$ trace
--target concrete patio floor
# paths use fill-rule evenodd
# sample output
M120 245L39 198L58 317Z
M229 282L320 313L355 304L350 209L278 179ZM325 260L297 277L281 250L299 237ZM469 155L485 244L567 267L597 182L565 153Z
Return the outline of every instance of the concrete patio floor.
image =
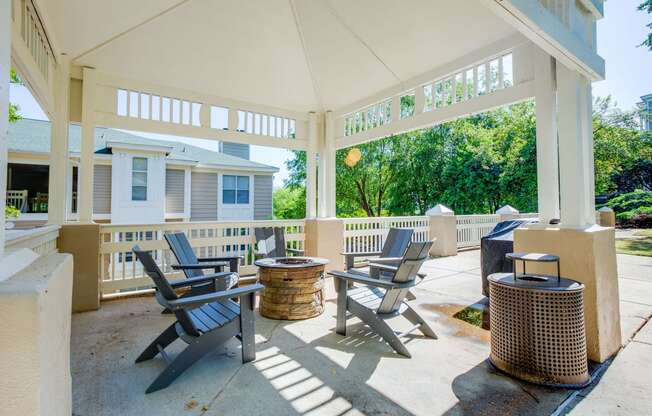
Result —
M174 319L169 315L160 315L160 308L152 297L134 298L105 302L99 311L72 315L72 338L73 414L79 416L120 415L363 415L546 415L570 411L579 414L652 414L649 397L652 392L647 376L652 370L652 324L645 325L652 314L652 258L618 255L624 349L603 372L601 381L582 391L547 388L518 381L496 372L485 361L489 352L489 332L453 317L456 312L482 300L478 249L452 257L429 260L422 268L429 275L415 292L417 309L433 326L439 337L436 341L417 335L407 340L413 359L398 356L357 320L349 320L349 336L343 337L333 333L335 309L334 297L329 293L326 312L316 319L296 322L275 321L256 316L257 360L242 366L238 342L231 341L225 347L204 358L180 377L167 389L148 395L143 392L165 365L160 358L136 365L133 359ZM411 326L399 319L395 328ZM179 352L183 343L178 342L172 346Z

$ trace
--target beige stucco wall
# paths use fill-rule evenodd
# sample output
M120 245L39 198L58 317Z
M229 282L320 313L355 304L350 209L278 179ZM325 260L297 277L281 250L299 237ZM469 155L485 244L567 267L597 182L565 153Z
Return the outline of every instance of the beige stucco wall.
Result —
M457 230L456 217L453 215L440 215L436 216L429 216L430 238L433 239L433 245L430 251L430 255L438 257L443 256L453 256L457 255Z
M307 256L320 257L328 259L330 263L326 266L326 271L333 270L344 270L344 259L342 255L344 240L343 241L344 224L342 219L332 218L326 218L324 219L307 219L305 222L305 253Z
M100 309L100 291L99 236L99 224L66 224L61 227L58 242L58 251L72 254L74 258L74 277L72 301L72 312L79 312Z
M554 254L560 257L561 276L582 282L585 286L584 302L588 355L592 361L603 362L619 350L621 342L618 281L615 245L615 233L613 228L594 226L585 230L552 228L540 229L516 229L514 236L514 251L519 252L534 252ZM554 265L528 265L528 271L550 274L557 274Z
M14 415L29 416L36 415L69 416L71 411L70 340L70 321L73 262L72 255L54 253L39 258L26 268L0 284L0 314L4 323L0 326L0 396L2 400L0 415Z

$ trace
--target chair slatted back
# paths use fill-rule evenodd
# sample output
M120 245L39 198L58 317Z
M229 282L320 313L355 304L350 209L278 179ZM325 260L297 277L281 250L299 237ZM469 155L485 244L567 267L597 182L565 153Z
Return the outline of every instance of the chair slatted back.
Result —
M152 257L150 252L141 250L138 246L134 246L132 250L143 266L145 272L153 281L157 289L160 296L167 300L175 300L179 298L178 296ZM188 314L185 310L175 310L174 314L186 333L193 336L197 336L200 334ZM160 305L164 307L166 306L159 301Z
M184 232L178 232L176 233L169 233L164 236L167 241L179 264L196 264L198 261L196 256ZM186 269L183 274L188 278L203 276L204 274L201 269Z
M394 275L392 281L396 283L403 283L415 281L420 268L428 257L428 254L433 243L431 242L421 242L417 243L413 242L409 246L402 259L395 274ZM388 289L385 294L377 310L377 313L393 313L397 311L408 292L407 288L401 289Z
M261 227L254 230L256 240L257 248L262 255L266 258L271 257L286 257L286 246L284 228L280 227Z
M410 244L414 232L412 229L398 228L390 228L382 248L382 252L380 257L402 257Z

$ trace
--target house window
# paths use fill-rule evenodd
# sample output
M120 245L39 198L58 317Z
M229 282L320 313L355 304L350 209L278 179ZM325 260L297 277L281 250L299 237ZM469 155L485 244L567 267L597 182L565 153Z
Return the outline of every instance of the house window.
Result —
M147 158L134 157L132 160L132 201L147 201Z
M243 176L223 175L223 204L249 204L249 176Z

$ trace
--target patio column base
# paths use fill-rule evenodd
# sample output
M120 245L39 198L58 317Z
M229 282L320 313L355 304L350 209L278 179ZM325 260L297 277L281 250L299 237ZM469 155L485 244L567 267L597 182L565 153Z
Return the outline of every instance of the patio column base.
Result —
M305 252L306 256L319 257L330 260L324 269L327 271L344 269L344 259L341 254L344 246L344 239L343 235L344 229L344 224L342 219L334 218L319 218L315 219L305 219Z
M74 256L74 280L72 292L72 312L82 312L100 309L100 297L101 293L100 280L99 249L99 224L65 224L61 227L58 242L58 251L69 253ZM108 269L108 264L103 264L106 273Z
M514 235L514 252L534 252L554 254L560 257L561 276L579 281L585 285L584 303L588 356L590 360L602 363L618 351L621 345L618 279L615 245L615 232L613 228L607 228L595 225L585 229L569 229L554 227L542 229L528 228L516 229ZM528 264L527 272L557 275L553 264Z
M453 215L429 215L430 238L434 240L429 254L434 257L457 256L457 228L456 217Z
M70 361L71 301L73 258L67 254L54 253L36 258L29 264L0 283L0 313L4 321L0 328L0 368L4 377L0 384L0 395L3 399L1 414L31 416L49 415L58 416L69 416L72 412ZM12 253L0 261L14 267L32 251L23 248L23 253Z

